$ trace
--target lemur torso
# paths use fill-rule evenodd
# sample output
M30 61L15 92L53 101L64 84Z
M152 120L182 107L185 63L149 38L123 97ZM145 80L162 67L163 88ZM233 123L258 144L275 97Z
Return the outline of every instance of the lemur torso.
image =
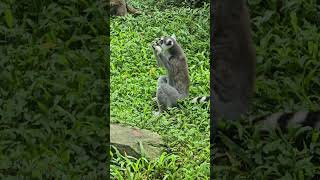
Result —
M188 67L186 55L181 47L177 42L175 36L169 37L162 37L153 42L152 47L154 51L157 61L158 66L166 68L167 75L160 76L158 80L156 100L157 100L159 110L158 114L164 111L169 107L172 107L176 105L178 100L185 98L189 95L189 84L190 84Z

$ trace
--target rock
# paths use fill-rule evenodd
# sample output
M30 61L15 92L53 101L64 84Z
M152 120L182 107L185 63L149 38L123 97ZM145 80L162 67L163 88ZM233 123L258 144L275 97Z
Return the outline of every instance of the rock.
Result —
M153 159L159 157L164 149L164 144L162 139L160 135L151 131L134 127L127 126L119 124L110 124L110 139L111 145L115 146L123 156L125 154L138 158L141 157L143 152L146 158ZM143 148L142 151L141 144Z

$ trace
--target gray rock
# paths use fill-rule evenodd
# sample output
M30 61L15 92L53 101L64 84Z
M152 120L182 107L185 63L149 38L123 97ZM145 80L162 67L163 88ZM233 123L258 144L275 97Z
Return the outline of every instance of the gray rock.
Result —
M151 131L134 127L127 126L119 124L110 124L110 139L111 145L115 146L119 151L123 155L128 154L126 155L132 156L138 158L142 156L143 153L146 158L153 159L159 157L164 149L164 144L162 139L160 135Z

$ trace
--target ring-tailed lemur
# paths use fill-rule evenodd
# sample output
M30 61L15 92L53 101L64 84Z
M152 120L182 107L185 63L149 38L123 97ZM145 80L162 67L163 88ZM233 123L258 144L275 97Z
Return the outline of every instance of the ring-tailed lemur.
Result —
M157 115L164 111L169 107L176 106L178 100L185 98L189 95L189 84L190 84L188 67L186 55L180 45L178 44L174 35L170 37L161 37L160 39L156 39L152 44L153 51L156 57L158 66L163 67L167 70L167 75L160 76L158 80L156 98L159 110L160 111L154 114L158 114Z

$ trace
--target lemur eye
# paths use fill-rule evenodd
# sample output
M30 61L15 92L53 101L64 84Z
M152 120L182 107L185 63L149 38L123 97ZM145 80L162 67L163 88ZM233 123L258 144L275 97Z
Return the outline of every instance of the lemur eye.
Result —
M161 45L163 42L162 38L160 41Z
M166 43L166 45L172 45L173 43L173 41L172 40L168 40Z

